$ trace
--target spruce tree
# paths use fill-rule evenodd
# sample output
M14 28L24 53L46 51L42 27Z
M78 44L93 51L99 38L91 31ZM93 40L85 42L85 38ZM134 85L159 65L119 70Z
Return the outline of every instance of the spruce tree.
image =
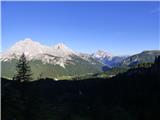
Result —
M24 82L28 81L32 79L31 77L32 73L31 75L31 70L29 64L29 63L26 58L25 54L23 53L17 63L16 67L17 75L16 74L15 79L19 81L20 82Z
M160 67L160 56L158 56L155 58L155 62L154 63L158 66L156 67Z

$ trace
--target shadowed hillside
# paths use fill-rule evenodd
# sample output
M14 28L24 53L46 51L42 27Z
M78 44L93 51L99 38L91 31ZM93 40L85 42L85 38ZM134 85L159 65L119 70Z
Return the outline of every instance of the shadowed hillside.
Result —
M37 81L31 82L26 82L20 83L16 81L13 81L2 78L2 120L156 120L160 119L160 109L160 79L160 57L155 60L155 63L149 68L142 67L140 68L135 68L131 69L126 72L109 79L89 79L85 80L65 81L55 81L51 79L41 79Z

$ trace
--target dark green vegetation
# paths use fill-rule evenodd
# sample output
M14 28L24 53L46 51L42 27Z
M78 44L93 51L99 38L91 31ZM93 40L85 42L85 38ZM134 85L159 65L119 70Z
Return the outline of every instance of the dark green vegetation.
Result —
M98 72L102 72L101 71L102 66L104 65L98 62L93 59L92 60L91 62L93 62L96 64L92 64L87 61L83 60L84 59L79 59L79 58L75 56L71 59L74 59L70 62L74 61L74 63L72 64L67 64L64 68L58 65L48 64L44 64L40 61L35 60L35 61L33 60L29 62L30 66L31 66L31 70L33 74L32 73L32 77L35 81L35 79L44 78L59 78L63 76L65 77L74 76L76 76L74 77L82 75L93 74ZM16 73L15 68L16 70L16 66L17 60L13 60L11 61L3 62L3 61L1 62L2 68L2 76L6 78L12 78Z
M37 81L31 82L24 82L20 83L17 81L13 81L2 78L2 120L159 120L160 118L160 57L155 60L155 63L150 66L152 67L136 67L109 79L102 79L98 78L92 79L69 81L55 81L51 79L41 79Z
M28 81L32 79L31 76L32 75L31 70L29 64L29 63L26 59L25 55L23 53L17 63L16 68L17 73L13 78L13 80L16 80L20 82Z
M133 66L129 66L131 67L127 66L115 67L110 69L105 72L98 74L100 76L104 77L108 77L117 75L121 73L123 73L130 69L141 68L147 68L151 67L153 63L140 63Z
M145 63L149 63L154 61L155 57L160 55L160 50L152 50L148 51L143 51L142 53L136 54L125 59L124 59L120 65L123 66L128 66L132 67L138 65L136 64Z
M108 70L105 72L99 73L99 76L104 77L109 77L114 76L127 71L129 68L130 67L114 67L116 68L112 68Z
M155 59L155 57L160 55L160 50L152 50L148 51L143 51L143 52L129 57L125 59L116 67L114 67L101 74L101 76L107 77L111 77L110 76L119 74L125 72L130 69L137 68L147 68L151 67Z
M145 51L141 53L131 56L125 59L120 63L116 63L115 68L114 66L111 70L108 66L109 65L103 66L105 65L101 63L92 58L89 58L89 61L84 60L77 56L72 56L72 60L67 62L69 63L64 68L58 65L49 64L45 64L40 61L36 60L33 60L29 62L29 63L31 67L32 74L32 78L35 80L42 78L50 78L55 79L53 78L62 79L75 79L86 76L87 76L88 79L88 76L95 77L94 75L98 73L100 73L100 76L108 76L117 75L118 73L122 73L126 71L130 68L136 67L140 64L148 64L148 65L154 62L156 56L160 55L160 50L153 50L149 51ZM1 72L2 77L11 79L16 73L15 69L16 67L17 60L15 58L14 60L8 61L3 61L1 62L2 68L2 74ZM101 71L106 71L105 73L101 73L103 72Z

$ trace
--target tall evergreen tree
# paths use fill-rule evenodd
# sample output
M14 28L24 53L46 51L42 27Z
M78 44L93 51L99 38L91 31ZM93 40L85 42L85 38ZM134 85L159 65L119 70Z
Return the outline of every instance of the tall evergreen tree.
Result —
M154 72L159 74L160 72L160 56L157 56L155 59L155 61L153 65L152 66L152 72Z
M155 59L155 63L159 68L160 66L160 56L157 56Z
M26 57L24 53L23 53L18 61L17 66L16 64L17 76L16 74L15 79L19 81L20 82L28 81L32 79L31 77L32 73L31 75L31 70L29 64L29 63L26 59Z

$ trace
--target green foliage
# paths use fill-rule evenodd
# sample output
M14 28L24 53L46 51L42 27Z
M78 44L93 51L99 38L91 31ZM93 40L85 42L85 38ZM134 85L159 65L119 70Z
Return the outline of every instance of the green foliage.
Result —
M14 79L19 81L22 82L31 80L31 71L28 61L26 59L25 54L22 54L19 60L18 61L16 66L17 72L16 76L14 76Z
M1 75L6 78L10 78L10 79L14 77L15 74L17 74L16 71L16 64L18 61L14 59L11 61L5 62L1 62L1 67L2 71L1 69Z
M142 63L140 64L139 64L135 67L142 68L150 68L151 67L153 63Z
M155 60L154 65L158 67L160 66L160 56L156 57Z
M115 76L121 73L127 72L126 71L130 68L128 67L114 67L116 68L112 68L108 70L105 72L99 74L98 76L101 77L107 78Z
M153 63L155 59L155 57L160 55L160 50L153 50L149 51L145 51L141 53L137 54L134 55L129 57L122 61L121 66L127 66L134 67L138 65L138 64L145 63Z
M41 78L59 78L57 79L64 78L66 76L74 77L84 75L86 75L90 73L94 74L95 73L101 72L102 63L97 63L93 65L90 63L82 59L79 59L79 57L72 57L74 63L68 64L64 68L58 65L49 64L45 64L40 61L36 60L33 60L29 62L29 65L33 74L32 73L32 78L35 80ZM13 61L2 62L2 76L4 77L13 78L16 72L15 72L17 60L11 60Z
M65 81L53 81L53 79L43 79L36 81L23 83L19 88L19 82L15 81L7 80L2 78L2 119L5 120L63 120L151 120L160 119L159 113L160 103L160 79L160 57L155 59L155 63L150 66L152 67L138 67L130 69L123 73L119 74L116 76L108 79L96 78L87 79L83 80Z

